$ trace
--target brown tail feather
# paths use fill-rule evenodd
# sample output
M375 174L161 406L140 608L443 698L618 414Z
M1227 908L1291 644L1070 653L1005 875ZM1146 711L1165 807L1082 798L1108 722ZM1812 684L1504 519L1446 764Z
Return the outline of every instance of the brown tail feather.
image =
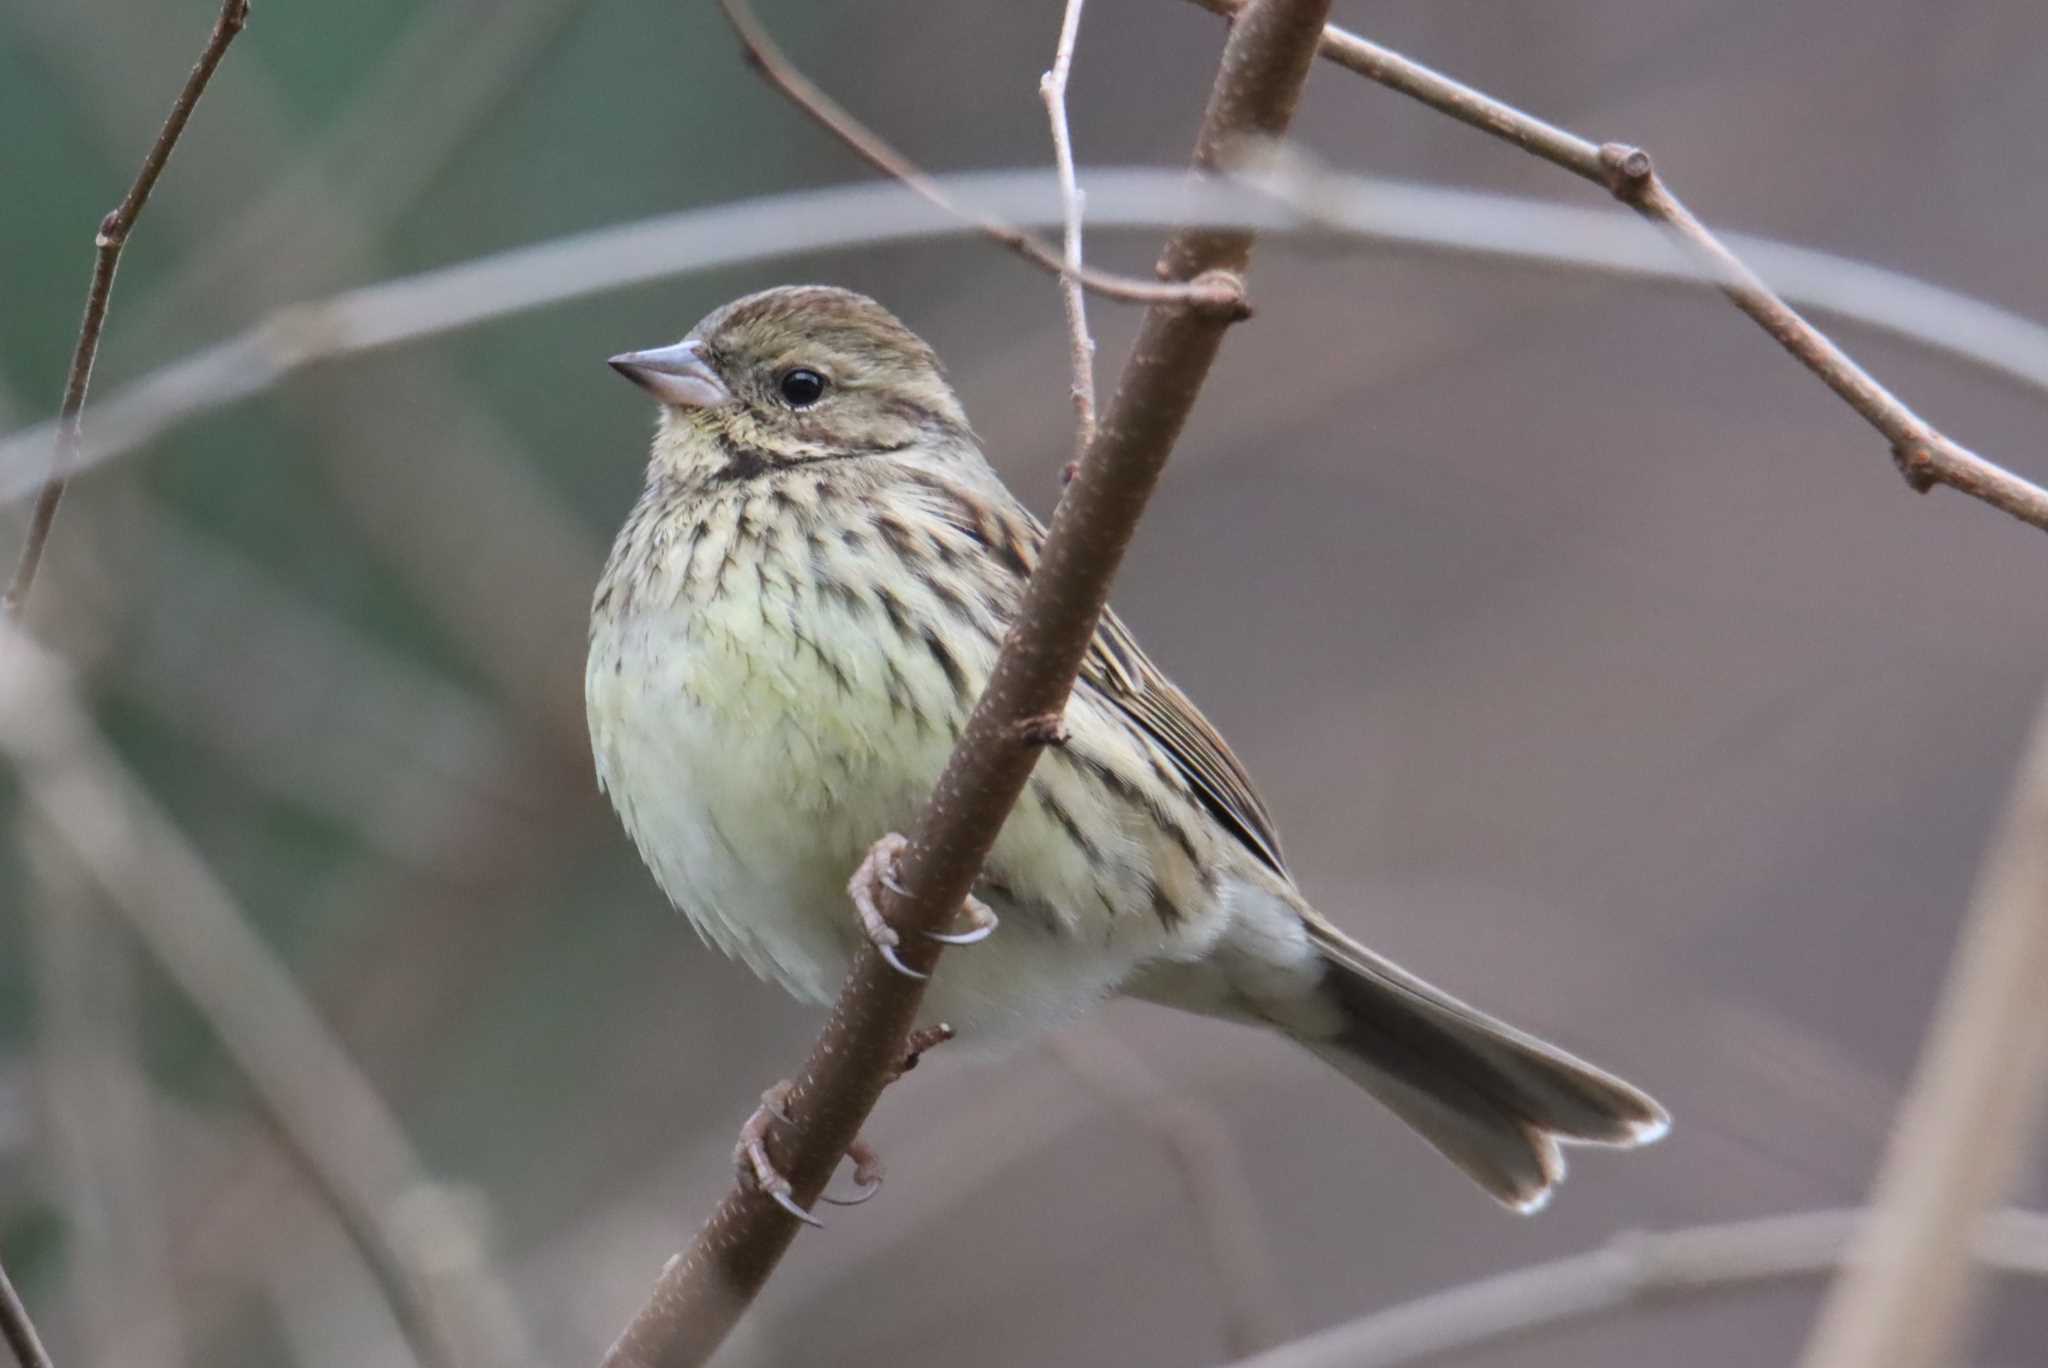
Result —
M1559 1140L1620 1146L1650 1144L1668 1130L1668 1118L1658 1103L1625 1082L1443 994L1310 915L1311 938L1328 965L1323 990L1342 1012L1339 1033L1302 1042L1378 1098L1499 1200L1525 1212L1540 1208L1565 1171Z

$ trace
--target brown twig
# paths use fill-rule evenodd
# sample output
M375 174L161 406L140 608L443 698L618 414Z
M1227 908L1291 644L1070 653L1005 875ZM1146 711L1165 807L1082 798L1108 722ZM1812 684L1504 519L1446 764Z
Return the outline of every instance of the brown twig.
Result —
M1895 464L1912 489L1923 493L1945 484L2035 527L2048 531L2048 491L1956 444L1883 387L1828 337L1778 296L1672 193L1643 149L1620 143L1598 144L1536 118L1333 24L1323 31L1320 56L1595 183L1660 228L1701 261L1730 300L1888 440ZM1192 0L1225 17L1240 13L1246 0Z
M944 211L974 225L978 231L1034 265L1057 276L1070 275L1062 253L1038 237L954 200L937 182L849 113L799 70L778 47L743 0L720 0L721 8L741 41L748 63L800 109L882 174L898 181ZM1226 314L1241 310L1243 299L1224 282L1197 280L1147 280L1101 272L1082 266L1070 273L1083 287L1104 297L1132 303L1177 303Z
M930 973L941 947L915 932L939 928L963 902L1042 749L1017 735L1020 720L1062 711L1107 599L1109 584L1235 313L1190 307L1178 296L1147 309L1108 416L1057 509L1041 558L987 685L921 817L898 871L906 893L883 892L885 916L904 936L903 956L913 969ZM888 968L865 942L788 1101L789 1125L775 1127L769 1139L800 1205L813 1205L875 1103L917 1017L923 985ZM687 1252L664 1268L653 1293L604 1360L612 1368L685 1368L710 1356L760 1289L799 1228L796 1219L749 1186L730 1190ZM1210 170L1242 139L1284 134L1308 74L1330 0L1254 0L1227 39L1194 152L1197 169ZM1169 283L1208 278L1240 298L1253 240L1250 231L1182 229L1168 242L1160 273Z
M50 472L35 502L13 580L0 603L0 612L17 622L31 590L78 450L80 418L106 317L117 267L125 243L200 99L230 45L245 25L249 11L249 0L225 0L206 44L122 201L100 222L95 239L96 257L88 297L67 378L60 412L58 435Z
M1987 855L1949 975L1874 1191L1872 1220L1826 1303L1803 1359L1804 1368L1925 1368L1966 1358L1956 1338L1971 1303L1972 1239L1983 1215L2012 1185L2039 1129L2048 1087L2048 862L2048 698L2044 701L1997 837Z
M31 1318L8 1275L4 1265L0 1263L0 1338L4 1338L20 1368L54 1368L53 1362L42 1343Z
M1666 1231L1624 1233L1597 1249L1471 1282L1373 1313L1241 1361L1234 1368L1394 1368L1481 1348L1622 1309L1826 1274L1844 1266L1868 1213L1858 1210L1822 1210ZM1986 1267L2014 1276L2048 1278L2048 1215L2009 1208L1990 1215L1971 1231L1973 1251Z
M280 307L238 334L173 360L98 398L78 469L127 455L199 417L263 393L323 363L415 344L522 313L674 276L831 250L922 241L963 227L892 182L866 182L709 206L548 240ZM1089 216L1096 227L1149 228L1196 220L1256 227L1263 235L1349 239L1687 285L1709 281L1702 266L1661 237L1645 240L1634 224L1603 212L1535 199L1396 182L1318 169L1311 178L1240 165L1230 179L1190 183L1183 170L1104 168L1090 172ZM1792 299L1854 324L1872 327L2021 385L2033 394L2048 392L2048 328L1996 305L1899 273L1766 238L1730 233L1724 237ZM939 177L940 182L1004 207L1008 218L1058 227L1064 219L1038 174L1010 172ZM0 436L0 501L34 489L57 425L51 420Z
M1076 412L1075 460L1084 455L1094 438L1097 420L1094 375L1095 344L1087 324L1085 291L1079 278L1083 265L1082 249L1083 195L1077 182L1066 100L1066 92L1085 0L1067 0L1052 67L1042 75L1038 91L1046 108L1060 186L1063 220L1061 294L1068 331L1072 374L1072 396Z

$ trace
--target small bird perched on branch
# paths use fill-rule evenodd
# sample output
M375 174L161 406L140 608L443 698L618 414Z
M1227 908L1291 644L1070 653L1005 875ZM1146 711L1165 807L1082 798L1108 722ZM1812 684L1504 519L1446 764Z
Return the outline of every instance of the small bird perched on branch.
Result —
M787 287L748 296L710 314L678 345L614 357L611 364L661 401L646 487L619 534L595 596L585 691L598 775L660 885L708 939L805 1000L828 1003L864 934L895 960L896 935L862 891L888 876L892 847L876 839L914 822L989 675L1045 535L987 463L932 349L872 299L831 287ZM1364 1087L1499 1200L1523 1212L1540 1207L1564 1172L1560 1140L1632 1147L1664 1133L1666 1113L1643 1092L1428 985L1351 939L1309 905L1288 875L1270 818L1228 746L1111 613L1104 617L1062 720L983 869L968 925L946 939L987 942L941 961L925 1001L965 1037L1057 1026L1114 992L1282 1031Z

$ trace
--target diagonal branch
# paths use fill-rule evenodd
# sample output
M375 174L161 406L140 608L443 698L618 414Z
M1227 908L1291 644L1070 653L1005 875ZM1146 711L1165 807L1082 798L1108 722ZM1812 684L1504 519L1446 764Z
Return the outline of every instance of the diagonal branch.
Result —
M206 45L123 199L102 221L96 233L96 258L85 309L67 377L52 468L34 505L15 575L0 603L0 613L17 622L36 576L80 443L80 418L106 317L116 270L126 241L213 74L248 18L248 0L225 0Z
M1922 493L1944 484L2037 527L2048 528L2048 492L1955 443L1889 392L1828 337L1777 295L1680 201L1657 174L1647 152L1623 143L1597 144L1534 117L1332 24L1324 29L1319 55L1598 185L1670 235L1699 260L1730 301L1835 392L1855 412L1887 438L1895 462L1910 487ZM1225 17L1240 13L1245 0L1192 0Z
M53 1368L53 1363L42 1343L26 1307L8 1276L4 1265L0 1265L0 1336L11 1350L19 1368Z
M433 1181L400 1124L203 859L121 762L76 696L66 669L21 631L0 623L0 754L12 762L27 808L71 855L214 1030L287 1147L363 1251L423 1363L447 1365L481 1362L518 1365L527 1359L514 1299L494 1271L479 1217L461 1195Z
M723 12L739 37L749 64L804 112L882 174L898 181L941 209L974 225L981 233L1043 270L1078 281L1083 287L1105 297L1133 303L1186 303L1225 314L1237 311L1241 301L1234 292L1207 281L1143 280L1077 267L1070 272L1062 253L1036 236L956 201L931 177L860 122L807 77L783 53L742 0L719 0Z
M1972 1300L1972 1240L1982 1217L2015 1181L2040 1129L2048 1093L2048 945L2048 699L2044 699L1998 834L1987 854L1935 1016L1876 1183L1872 1219L1844 1275L1835 1283L1801 1361L1808 1368L1928 1368L1968 1358L1958 1337Z
M171 361L98 399L76 470L128 455L188 421L270 390L318 365L423 341L553 305L678 275L840 248L920 241L961 231L961 224L891 182L864 182L725 203L567 235L280 307L242 332ZM1238 167L1230 179L1190 182L1182 170L1105 167L1088 169L1090 218L1097 228L1148 228L1200 221L1322 241L1339 239L1692 286L1712 283L1697 260L1646 226L1606 211L1536 199L1300 168L1270 155ZM1998 306L1900 273L1772 239L1730 232L1723 238L1788 298L1846 322L1874 328L2040 393L2048 392L2048 327ZM1057 183L1034 171L989 171L945 176L941 183L964 197L997 206L1009 220L1060 226ZM0 502L34 489L56 426L51 420L0 436ZM2020 481L2026 500L2048 508L2048 492Z
M1030 721L1061 714L1107 598L1109 585L1233 316L1174 302L1149 307L1108 415L1057 510L1040 560L991 676L937 785L899 868L905 893L884 893L886 919L902 932L936 929L961 906L1038 757L1045 733ZM790 1122L770 1134L798 1204L813 1205L878 1098L890 1068L901 1058L922 999L922 983L889 970L871 944L864 942L832 1013L786 1104ZM679 1368L700 1363L714 1351L768 1278L799 1228L796 1219L752 1187L735 1187L722 1201L688 1252L665 1267L652 1294L605 1359L610 1368ZM1307 77L1330 0L1254 0L1225 43L1194 154L1197 170L1212 171L1241 140L1284 135ZM1211 280L1240 298L1254 238L1249 230L1185 229L1170 238L1160 269L1166 281ZM913 970L931 972L940 947L920 935L907 934L904 955Z

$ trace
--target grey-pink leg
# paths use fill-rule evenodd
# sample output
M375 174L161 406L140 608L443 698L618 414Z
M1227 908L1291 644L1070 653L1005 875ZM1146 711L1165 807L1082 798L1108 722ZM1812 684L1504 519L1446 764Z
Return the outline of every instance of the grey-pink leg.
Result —
M763 1093L760 1104L742 1126L734 1156L743 1178L795 1218L810 1226L822 1228L822 1223L794 1201L790 1183L776 1166L766 1147L767 1130L774 1121L790 1124L785 1108L794 1084L785 1079Z
M902 938L881 913L876 893L878 887L900 895L905 891L895 878L896 863L909 841L898 833L888 833L875 843L849 881L848 892L860 917L864 931L891 968L908 977L924 979L930 975L909 968L897 954ZM970 895L961 909L970 926L964 932L924 932L929 939L949 945L972 945L985 939L998 928L998 917L988 906Z

